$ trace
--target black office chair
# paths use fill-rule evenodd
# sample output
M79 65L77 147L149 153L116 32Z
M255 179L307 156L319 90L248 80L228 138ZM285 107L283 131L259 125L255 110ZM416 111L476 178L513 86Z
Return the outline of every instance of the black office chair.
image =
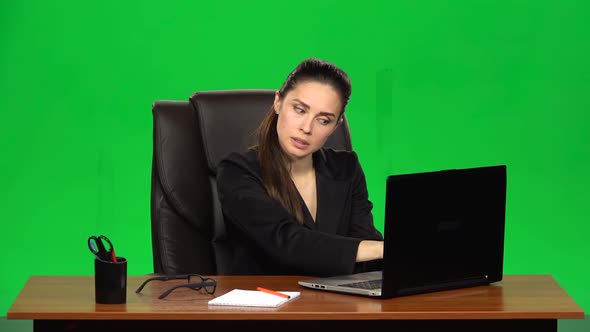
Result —
M153 105L153 147L151 197L151 226L154 273L165 274L199 273L206 275L222 275L228 273L232 252L225 236L225 228L218 198L215 176L218 163L227 153L245 150L255 142L257 126L270 108L274 99L274 90L225 90L196 92L186 101L156 101ZM345 120L325 145L338 149L352 150L350 134L348 124Z

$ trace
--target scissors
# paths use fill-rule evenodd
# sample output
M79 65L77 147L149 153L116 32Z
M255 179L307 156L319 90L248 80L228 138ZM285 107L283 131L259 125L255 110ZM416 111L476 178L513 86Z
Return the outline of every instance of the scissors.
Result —
M97 236L90 236L88 239L88 245L91 252L99 259L104 261L108 261L117 262L115 253L114 248L111 241L107 237L103 235Z

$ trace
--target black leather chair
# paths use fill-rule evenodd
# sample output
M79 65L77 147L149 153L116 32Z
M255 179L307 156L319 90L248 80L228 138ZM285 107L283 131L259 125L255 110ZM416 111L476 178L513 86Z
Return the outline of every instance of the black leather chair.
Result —
M154 273L169 275L187 273L198 273L206 275L222 275L227 273L231 255L231 247L227 242L215 180L217 163L229 152L245 150L255 142L257 126L271 107L274 97L274 90L225 90L196 92L186 101L176 101L162 100L154 102L152 109L153 117L153 148L151 194L151 227ZM352 150L348 124L346 119L328 141L326 145L339 149Z

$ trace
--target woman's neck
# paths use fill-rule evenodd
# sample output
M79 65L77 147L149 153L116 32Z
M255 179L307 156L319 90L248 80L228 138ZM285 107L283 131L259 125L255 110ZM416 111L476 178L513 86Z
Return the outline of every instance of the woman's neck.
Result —
M292 177L295 177L307 174L311 171L313 171L313 159L311 155L303 159L299 159L291 162L289 166L289 171Z

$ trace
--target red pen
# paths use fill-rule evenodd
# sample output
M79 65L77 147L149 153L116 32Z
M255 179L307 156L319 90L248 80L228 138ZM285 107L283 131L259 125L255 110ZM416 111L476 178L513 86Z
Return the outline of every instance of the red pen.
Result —
M111 250L112 262L117 263L117 258L113 247Z
M259 291L265 292L271 294L285 298L290 299L290 296L279 292L264 288L260 287L255 288Z

